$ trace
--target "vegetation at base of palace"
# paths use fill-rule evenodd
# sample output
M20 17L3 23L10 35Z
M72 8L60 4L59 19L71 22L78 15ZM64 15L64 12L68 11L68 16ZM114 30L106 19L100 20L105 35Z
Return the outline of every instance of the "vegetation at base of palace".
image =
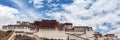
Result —
M37 40L33 37L32 37L25 35L15 35L15 36L14 40Z
M42 40L64 40L62 39L56 39L52 38L50 39L46 38L42 38ZM70 39L69 36L65 39L68 40L76 40L74 39Z
M8 40L8 38L12 35L13 31L11 30L5 31L1 31L0 29L0 40Z

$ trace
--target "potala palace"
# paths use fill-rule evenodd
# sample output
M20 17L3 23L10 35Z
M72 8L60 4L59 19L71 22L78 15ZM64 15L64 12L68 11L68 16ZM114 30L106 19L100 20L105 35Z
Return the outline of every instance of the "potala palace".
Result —
M60 23L55 20L43 20L41 21L34 21L33 23L27 22L25 22L17 21L16 24L3 25L2 28L2 30L6 31L9 30L13 30L14 32L8 40L14 40L14 36L19 34L22 35L26 35L31 37L35 37L36 39L37 40L44 40L44 38L47 38L49 40L49 39L60 40L119 40L117 36L113 34L109 34L103 35L102 34L98 32L93 32L95 31L91 28L93 27L85 26L73 26L73 24L71 23Z

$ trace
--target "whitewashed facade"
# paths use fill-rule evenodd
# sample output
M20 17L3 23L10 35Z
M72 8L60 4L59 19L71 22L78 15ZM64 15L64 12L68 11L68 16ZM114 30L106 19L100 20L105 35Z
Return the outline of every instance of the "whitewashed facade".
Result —
M25 33L23 32L34 33L31 35L36 35L40 38L56 39L65 40L68 38L71 40L118 40L117 36L113 35L115 34L110 34L102 35L102 34L98 32L94 32L92 28L93 27L85 26L73 26L72 23L60 23L53 21L51 22L51 20L45 20L44 22L38 21L34 22L36 23L23 22L17 21L18 22L14 25L6 25L2 27L2 30L6 31L7 30L13 30L19 33L20 32ZM51 29L51 26L55 26L53 27ZM48 26L50 27L46 27L46 25ZM52 25L47 25L50 24ZM52 23L53 22L53 25ZM54 25L55 24L57 25Z
M27 22L20 22L22 23L18 22L16 24L12 25L6 25L2 27L2 30L6 31L9 30L19 31L28 32L35 32L39 30L34 26L29 24L31 23Z

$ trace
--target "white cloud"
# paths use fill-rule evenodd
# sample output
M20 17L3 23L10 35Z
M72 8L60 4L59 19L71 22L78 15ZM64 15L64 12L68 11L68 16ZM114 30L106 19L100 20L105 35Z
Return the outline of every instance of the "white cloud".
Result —
M33 3L35 8L41 8L45 6L41 5L44 3L42 1L44 0L30 0L30 3ZM48 0L50 1L52 0Z
M0 23L1 21L0 25L1 23L0 28L2 24L3 25L13 24L17 21L27 21L31 22L31 21L43 19L42 15L40 14L36 11L34 9L28 8L24 2L21 1L23 0L10 0L18 6L19 7L16 7L20 9L17 9L7 6L0 5ZM39 17L40 17L40 18L39 19Z
M19 18L20 17L14 16L20 12L16 9L6 6L0 5L0 29L1 27L1 26L6 24L7 25L8 24L16 22L15 21L19 20Z
M118 5L120 1L118 0L99 0L93 3L92 2L92 1L77 0L73 0L75 1L71 4L69 5L63 4L62 7L63 5L63 9L66 9L64 10L71 13L61 12L55 12L49 13L47 14L51 14L49 15L54 17L54 19L60 20L62 15L63 16L64 16L66 20L62 22L71 22L75 25L80 25L84 26L82 25L86 26L84 25L88 26L92 26L94 29L95 31L97 29L96 26L99 25L99 28L103 30L109 30L109 27L105 26L103 26L101 25L105 22L111 23L113 26L113 28L117 28L119 26L120 26L120 25L117 25L115 23L120 20L120 17L117 15L120 14L120 13L119 9L115 10L117 9L115 8L120 8L116 5ZM82 20L81 17L83 17L83 16L87 17L85 16L92 17L90 19L86 20ZM85 6L89 4L91 3L93 5L89 8L91 9L85 9Z
M10 0L17 5L19 9L20 13L21 14L18 14L21 19L21 20L25 21L29 21L38 20L44 18L41 16L43 15L38 12L34 10L36 9L30 8L26 5L28 4L25 4L23 0ZM41 0L37 1L39 0L31 0L28 2L30 2L34 1L35 3L35 4L39 2L39 1L43 1ZM39 19L39 17L40 17L40 18Z
M84 1L86 0L74 0L72 4L62 4L62 6L65 11L66 12L53 12L47 13L48 16L52 16L54 20L55 19L56 19L61 22L72 22L75 26L79 25L84 26L92 26L94 30L97 30L97 28L96 26L99 25L98 29L99 28L105 31L110 29L109 28L109 27L101 25L105 22L109 23L113 25L112 28L118 28L120 25L116 25L116 21L117 23L120 19L120 17L117 15L120 15L120 2L119 4L120 0L95 0L97 1L89 0ZM32 1L36 4L41 4L39 5L43 4L42 1L44 0L38 0L40 1L37 0L36 1ZM86 18L84 20L81 18ZM86 9L87 6L89 9ZM63 19L63 21L60 20ZM50 1L51 3L51 0ZM89 6L90 5L92 6ZM88 18L90 19L87 19Z
M120 34L119 30L120 32L120 27L119 27L115 30L113 30L107 33L112 34L114 34L119 37L117 38L120 38Z
M119 20L120 17L116 15L120 13L113 13L116 11L118 12L120 10L116 10L117 7L117 3L118 5L120 1L118 0L99 0L93 3L92 2L92 1L77 0L74 0L74 2L70 5L63 5L63 8L67 11L71 12L71 14L67 14L64 16L68 19L67 20L72 22L76 24L73 25L86 25L91 26L91 25L95 27L97 23L99 25L100 25L104 22L109 22L113 24L114 23L116 23L112 21L119 21L120 19ZM79 18L82 16L88 16L92 18L88 20L83 20ZM92 3L92 7L91 5L90 9L85 9L85 7L88 3L89 4ZM109 29L106 27L103 28L103 30L105 29L104 28ZM95 14L96 14L96 16L92 16Z
M105 30L103 31L109 30L108 27L103 26L99 26L100 29Z

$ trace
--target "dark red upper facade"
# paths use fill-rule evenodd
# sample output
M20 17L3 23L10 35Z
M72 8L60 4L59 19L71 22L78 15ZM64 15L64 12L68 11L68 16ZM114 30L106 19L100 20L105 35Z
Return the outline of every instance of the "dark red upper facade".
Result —
M54 29L59 23L55 20L44 20L40 21L34 21L33 25L34 25L41 29Z

